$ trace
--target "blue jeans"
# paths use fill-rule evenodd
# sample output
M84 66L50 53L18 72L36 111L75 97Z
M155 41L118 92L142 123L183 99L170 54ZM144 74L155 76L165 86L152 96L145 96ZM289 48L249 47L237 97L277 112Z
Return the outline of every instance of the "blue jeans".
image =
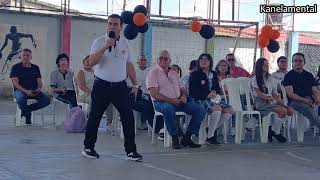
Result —
M164 115L164 119L167 127L167 129L170 135L173 136L177 135L178 133L176 126L176 117L175 113L178 111L181 111L186 113L192 116L192 118L189 125L187 129L187 132L198 135L201 123L205 116L206 112L207 111L203 108L204 107L193 102L188 102L177 107L169 103L157 101L154 102L155 108L156 110L160 112Z
M22 112L26 112L27 113L41 109L49 105L50 104L50 100L49 97L48 97L41 92L36 96L34 97L29 97L23 92L19 90L15 90L14 93L15 98L18 105ZM28 98L29 99L33 99L37 100L37 102L29 105L27 103Z
M312 126L313 125L314 125L320 128L320 120L318 115L317 110L304 103L292 100L290 104L290 105L293 109L297 111L303 115L308 118Z

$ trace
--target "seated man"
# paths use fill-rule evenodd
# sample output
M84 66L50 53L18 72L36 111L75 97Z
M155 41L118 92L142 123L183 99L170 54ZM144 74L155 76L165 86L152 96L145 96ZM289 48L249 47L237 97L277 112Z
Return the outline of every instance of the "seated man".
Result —
M176 124L176 117L175 115L176 111L183 111L192 116L192 118L187 129L186 133L183 137L181 144L184 146L188 146L193 148L197 148L202 145L195 144L191 139L191 134L198 134L201 123L205 116L206 111L203 107L196 104L192 102L187 102L187 98L185 94L185 90L182 85L178 74L174 71L169 68L170 66L171 60L169 52L164 50L159 53L157 64L148 74L146 82L146 85L154 102L155 108L158 111L164 114L164 117L168 132L172 137L172 145L174 149L181 149Z
M305 62L305 58L304 54L300 53L296 53L292 56L293 68L286 74L284 78L283 84L285 87L290 103L289 105L295 110L302 114L309 119L310 123L320 128L320 123L317 111L317 107L320 105L320 100L319 93L317 89L317 85L315 79L312 74L304 69Z
M67 104L69 104L70 108L72 108L78 106L77 103L75 88L73 84L74 73L70 71L68 65L69 57L65 54L59 54L57 58L56 59L56 64L58 68L59 69L52 72L51 71L50 78L50 85L54 94L58 100L63 102Z
M284 78L285 74L289 71L287 71L288 65L288 61L286 57L284 56L280 56L277 60L277 64L279 69L275 72L272 73L271 76L273 78L279 82L281 82Z
M32 58L32 53L30 49L23 49L21 56L20 55L21 62L14 65L11 70L10 77L12 81L14 89L14 96L18 105L22 112L21 116L25 116L27 125L31 125L31 112L45 107L50 104L50 99L45 95L41 91L42 86L41 75L39 68L37 65L30 63L30 61ZM36 103L28 105L27 102L28 99L36 99L37 101Z
M240 67L236 66L236 59L234 54L230 53L226 55L226 59L230 65L231 67L231 75L233 78L242 77L250 77L251 75L244 69Z

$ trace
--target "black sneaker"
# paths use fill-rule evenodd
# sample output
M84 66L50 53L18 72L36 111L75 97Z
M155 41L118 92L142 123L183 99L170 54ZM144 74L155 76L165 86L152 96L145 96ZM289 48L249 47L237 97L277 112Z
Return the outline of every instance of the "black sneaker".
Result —
M220 145L221 144L214 135L213 137L209 138L206 139L206 142L213 145Z
M82 155L89 158L99 158L99 154L93 149L85 149L82 151Z
M136 161L141 161L143 158L143 156L136 152L130 152L132 153L128 153L127 156L127 160Z

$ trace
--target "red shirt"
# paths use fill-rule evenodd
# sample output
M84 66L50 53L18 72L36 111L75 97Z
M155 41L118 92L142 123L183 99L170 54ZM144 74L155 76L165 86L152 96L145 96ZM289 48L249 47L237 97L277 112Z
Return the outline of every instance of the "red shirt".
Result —
M236 67L238 66L234 67L231 71L231 75L233 78L244 77L250 77L250 74L244 69L240 67Z

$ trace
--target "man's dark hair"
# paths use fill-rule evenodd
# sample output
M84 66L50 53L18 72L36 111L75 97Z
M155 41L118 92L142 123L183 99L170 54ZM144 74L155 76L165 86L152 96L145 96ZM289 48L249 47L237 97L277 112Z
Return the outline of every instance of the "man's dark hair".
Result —
M225 57L227 61L227 56L233 56L235 55L232 53L228 53L227 55L226 53L226 57Z
M25 48L21 51L26 52L30 52L28 53L32 54L32 51L30 49L26 48Z
M298 55L303 57L304 62L305 64L305 55L303 53L299 52L298 52L294 54L293 53L292 60L293 62L294 56L298 56Z
M120 25L123 25L123 21L121 17L122 16L120 16L117 14L110 14L112 15L108 16L108 21L110 17L111 18L116 18L120 19Z
M280 56L277 60L277 64L279 64L280 60L285 59L287 60L287 57L283 56Z
M69 56L67 54L63 53L61 54L59 54L56 59L56 63L59 68L59 63L60 59L64 58L68 59L66 60L69 61Z
M195 68L197 68L197 60L192 60L189 65L189 70L191 70Z

